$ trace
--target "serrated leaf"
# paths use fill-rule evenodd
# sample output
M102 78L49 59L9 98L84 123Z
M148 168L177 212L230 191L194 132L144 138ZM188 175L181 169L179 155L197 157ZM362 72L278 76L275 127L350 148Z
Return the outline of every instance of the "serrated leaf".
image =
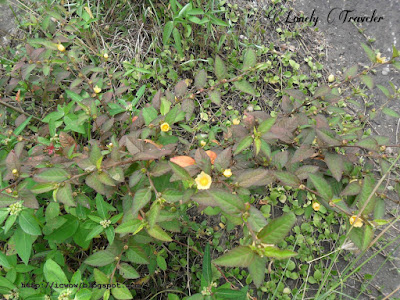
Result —
M375 139L371 138L365 138L356 143L355 145L362 148L373 151L378 152L379 150L379 146Z
M297 256L297 253L293 251L289 250L282 250L276 247L265 247L264 250L264 255L267 257L271 257L277 259L286 259L292 257Z
M331 132L323 129L317 129L316 131L318 138L320 138L323 142L329 146L337 146L341 144L338 140L330 135Z
M368 247L374 236L374 232L372 228L373 227L366 225L368 226L364 226L361 228L357 228L353 227L349 234L349 237L352 242L362 251L366 250Z
M241 91L245 93L249 94L253 96L256 96L256 91L252 85L248 82L246 80L242 80L240 81L234 81L233 83L236 88Z
M296 221L296 217L293 212L274 219L261 230L257 235L257 236L263 243L268 244L276 244L282 241L285 237L290 231Z
M297 162L300 162L311 157L316 152L308 145L301 145L295 152L293 155L293 157L291 159L291 163L293 164Z
M357 203L357 206L360 210L365 205L373 190L375 186L375 179L371 176L365 176L363 182L360 194L356 197L355 203ZM363 212L364 215L367 215L373 211L375 206L376 200L375 194L374 196L372 196L369 202L365 208Z
M376 56L373 50L369 47L363 43L361 43L362 48L363 48L367 55L369 60L373 63L377 62L376 61Z
M19 199L17 198L11 197L11 196L0 193L0 208L4 207L8 207L10 205L19 201Z
M357 195L359 194L361 190L361 185L357 182L359 181L355 181L348 184L344 190L342 191L340 195L343 196L348 196Z
M130 265L126 263L121 263L119 266L119 272L122 277L126 279L136 279L140 277L140 274Z
M321 85L323 86L318 87L315 92L313 96L314 96L314 98L324 97L325 96L331 93L331 89L330 87L326 85Z
M140 231L144 226L144 224L141 220L137 219L133 219L123 223L116 228L115 231L116 233L120 233L122 234L127 233L131 233L134 235Z
M43 169L45 170L38 174L34 175L34 180L38 182L61 182L66 180L70 178L70 174L65 170L60 168L50 168L48 169Z
M249 247L245 246L240 246L236 248L235 248L214 260L213 261L214 264L227 267L249 267L250 265L253 261L256 255Z
M240 175L236 177L236 181L239 186L244 188L248 188L252 186L264 186L268 184L269 182L273 181L273 178L267 169L251 169L241 173Z
M35 218L30 210L23 210L20 214L18 220L19 220L19 224L24 232L31 235L41 235L42 233L39 226L38 222Z
M206 86L207 80L207 72L203 69L199 71L195 77L195 82L194 84L197 89L202 89Z
M213 198L219 207L225 212L229 214L236 214L242 211L244 211L244 204L242 200L237 195L233 194L221 189L212 189L207 191L208 194L213 197Z
M172 239L159 225L155 225L151 228L148 228L147 231L150 236L159 240L166 242L171 242L172 240Z
M382 110L383 113L391 117L398 118L400 118L400 114L395 111L392 109L386 107L385 106Z
M241 140L238 144L235 150L233 155L237 155L238 154L249 147L253 143L253 139L252 136L247 136Z
M176 84L174 89L175 91L175 95L180 98L180 97L184 96L187 92L187 85L185 81L186 80L181 80Z
M107 250L100 250L96 252L88 257L84 262L86 264L93 266L105 266L115 261L115 255L111 252Z
M255 66L255 65L257 61L257 55L255 51L253 49L249 48L245 51L244 58L242 70L245 71Z
M98 193L104 195L105 193L105 189L104 185L98 178L96 173L92 173L85 178L85 183L90 187L96 191Z
M317 190L317 191L322 198L328 201L330 201L331 200L333 196L333 192L332 188L324 178L319 175L315 174L309 174L309 179Z
M94 227L87 235L85 239L85 241L91 240L95 237L97 236L104 231L104 229L101 225L97 225L99 226Z
M344 162L342 156L338 154L330 153L326 153L324 162L325 161L334 178L339 182L340 182L343 173L344 167Z
M306 97L306 95L302 92L298 90L294 89L288 89L284 91L288 94L288 95L293 97L295 99L300 100L304 100Z
M359 66L355 65L347 69L344 73L344 77L346 80L353 77L357 75L358 67Z
M137 191L134 196L133 200L131 213L134 215L136 215L139 211L141 209L151 200L152 192L151 188L149 186L148 188L144 188Z
M26 265L28 265L29 260L32 248L33 239L32 236L24 232L21 228L17 228L13 236L15 241L15 248L18 255L25 264Z
M230 166L232 158L232 151L231 147L228 147L218 154L214 162L214 167L219 171L221 171L226 169Z
M255 287L260 287L263 282L264 282L265 274L266 263L266 259L261 257L257 255L255 255L253 260L251 264L248 266L249 272L253 280L253 283L257 286Z
M71 184L69 183L67 183L63 186L59 187L57 192L56 197L57 201L62 203L66 205L67 206L75 207L76 205L75 201L74 201L72 193Z
M174 163L170 162L169 163L169 164L174 174L180 178L182 180L193 180L189 173L185 169L178 165Z
M208 94L210 99L213 103L217 105L221 105L221 95L219 91L215 90L211 91L209 91Z
M214 68L216 77L220 80L225 79L226 79L228 74L227 71L226 67L223 61L220 56L217 55L215 59L215 61Z
M361 74L360 79L371 91L374 87L374 82L371 76L367 75L362 75Z
M298 188L301 183L298 177L288 172L283 172L283 171L281 172L276 172L274 173L275 177L285 185L286 185Z
M111 289L111 293L116 299L120 300L133 299L133 297L131 293L127 287L123 284L120 284L120 287L116 287Z
M268 119L263 121L258 127L258 132L260 132L262 134L267 133L272 127L275 124L276 118L268 118Z

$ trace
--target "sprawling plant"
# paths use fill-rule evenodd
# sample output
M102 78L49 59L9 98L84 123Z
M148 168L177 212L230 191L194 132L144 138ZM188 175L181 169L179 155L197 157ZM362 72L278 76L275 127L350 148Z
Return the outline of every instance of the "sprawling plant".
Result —
M364 45L372 66L358 73L356 67L349 68L340 82L307 90L290 88L282 90L281 107L271 114L261 111L248 111L240 118L224 124L208 143L197 145L184 137L196 134L193 121L198 111L198 99L207 97L216 108L222 105L222 96L233 91L245 95L260 96L249 80L253 75L269 73L271 61L258 62L258 53L250 47L244 52L241 67L234 69L218 54L208 60L213 66L213 74L205 69L195 70L190 78L183 79L169 89L154 91L149 101L149 85L136 86L133 95L122 72L115 73L107 67L108 53L95 54L81 48L69 38L56 34L53 39L36 38L29 41L25 48L26 55L13 66L10 77L2 81L6 93L20 103L22 98L58 102L57 108L41 120L3 101L11 109L19 114L14 128L2 134L3 142L1 153L5 163L1 165L2 186L0 197L0 238L5 244L0 255L0 264L8 275L0 280L0 293L30 299L46 295L80 299L131 299L134 288L142 280L150 280L143 273L155 274L157 264L162 270L167 268L165 260L156 250L161 246L174 242L188 231L187 219L182 216L189 206L197 206L200 211L212 208L213 214L221 214L229 223L241 229L240 244L211 261L210 246L203 249L189 248L203 257L202 286L193 299L217 299L246 298L247 289L233 289L229 282L219 287L214 273L223 272L220 267L240 267L247 268L256 287L263 285L267 263L296 256L296 249L288 249L282 242L297 220L295 213L288 211L278 218L266 218L254 200L257 195L266 204L270 199L270 186L278 186L291 193L303 204L308 215L324 207L346 217L349 237L359 249L366 250L373 239L375 226L383 224L384 200L379 196L383 191L367 164L367 159L379 159L384 175L394 165L384 153L389 139L367 134L364 125L367 118L361 115L357 126L347 127L340 84L358 77L371 89L374 81L367 73L381 64L399 64L395 47L391 60L385 60ZM61 22L67 31L76 32L74 18L69 23L57 13L47 20L47 27L55 26L54 22ZM75 269L65 264L65 257L82 263ZM397 113L382 107L389 115ZM136 67L143 73L151 72Z

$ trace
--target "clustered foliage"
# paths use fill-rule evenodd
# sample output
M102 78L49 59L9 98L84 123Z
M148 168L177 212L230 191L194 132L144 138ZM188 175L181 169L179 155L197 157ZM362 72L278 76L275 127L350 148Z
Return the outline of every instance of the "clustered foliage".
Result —
M41 296L54 295L61 299L132 299L140 289L168 268L165 258L180 246L202 257L202 271L198 276L200 282L190 299L246 299L249 287L237 288L225 277L223 266L248 268L249 278L257 288L263 286L268 264L296 256L298 252L284 241L297 219L289 205L282 216L273 218L262 209L263 204L286 201L285 193L293 195L303 208L306 217L323 210L333 211L338 216L345 216L349 237L359 249L366 250L374 237L375 226L383 224L384 200L379 195L384 193L366 161L379 159L384 175L392 166L392 159L385 154L388 138L370 135L365 128L367 116L357 116L357 126L351 123L352 118L344 108L340 86L358 77L370 89L374 84L368 73L383 64L399 64L395 47L391 60L383 60L367 46L363 45L371 61L371 67L358 73L356 66L349 69L338 82L298 89L295 82L280 90L281 104L271 112L249 110L231 121L218 124L218 130L208 132L196 143L199 115L206 124L215 120L198 106L204 98L221 119L225 96L235 92L241 97L261 95L253 83L256 76L275 80L271 74L277 54L269 48L257 49L250 44L243 51L241 65L233 67L221 53L205 57L201 65L188 68L181 79L160 82L165 88L154 90L159 84L154 70L126 61L125 71L113 72L112 53L97 50L95 45L84 46L83 37L90 33L91 23L99 21L84 4L67 11L60 5L35 21L44 33L28 39L17 61L8 64L8 76L1 79L2 99L16 123L2 134L1 156L5 162L1 166L0 222L3 226L0 232L4 253L0 253L0 264L8 275L0 280L0 293L8 295L9 299L17 294L24 299L35 299ZM171 42L174 47L168 51L177 57L184 57L188 46L183 39L191 35L193 25L211 31L213 26L229 26L214 15L218 12L171 1L173 17L164 27L162 41L166 48ZM221 215L230 229L240 230L240 243L222 255L215 255L208 244L204 247L189 240L191 222L187 212L193 206L209 215ZM43 120L22 109L30 103L32 111L56 102L57 108L43 113ZM38 284L43 282L51 284L37 289L22 287L21 283ZM72 284L69 289L51 283ZM298 69L294 61L284 63ZM387 114L398 114L383 106ZM184 272L185 264L175 271ZM107 285L120 283L111 289ZM12 106L7 98L19 106Z

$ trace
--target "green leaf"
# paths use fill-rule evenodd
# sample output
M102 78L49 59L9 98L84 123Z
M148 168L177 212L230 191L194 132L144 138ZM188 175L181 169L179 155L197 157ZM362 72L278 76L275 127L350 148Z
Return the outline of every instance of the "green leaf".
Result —
M75 295L75 296L74 300L90 300L92 296L92 291L88 289L84 288L82 289L80 289Z
M318 87L315 92L313 96L314 96L315 99L321 97L323 97L331 93L331 89L330 87L326 85L321 85L323 86Z
M15 198L5 194L0 193L0 208L3 207L7 207L12 204L17 202L20 200L17 198Z
M182 45L181 40L181 36L179 30L176 28L174 28L172 33L174 38L175 43L175 47L180 56L183 56Z
M363 43L361 43L362 48L363 48L367 55L369 60L373 63L377 62L376 61L376 56L373 50L369 47Z
M193 180L189 173L185 169L178 165L174 163L170 162L169 163L169 164L174 174L182 180L188 180L193 181Z
M398 118L400 118L400 114L395 111L392 109L386 107L385 106L382 110L383 113L391 117Z
M371 91L374 87L374 82L371 76L367 75L362 75L361 74L360 79Z
M37 220L35 218L30 210L23 210L20 214L18 220L19 220L19 224L24 232L31 235L40 235L42 234Z
M393 48L392 59L393 59L400 56L399 52L396 48L394 44L393 46Z
M265 258L261 258L260 256L256 255L255 254L253 262L248 266L249 272L253 280L253 282L257 288L261 286L263 284L265 275L266 262Z
M104 231L104 228L100 225L99 225L95 227L87 234L85 241L86 239L86 241L91 240L98 235Z
M66 180L70 178L70 174L65 170L60 168L51 168L47 169L44 169L44 171L34 176L34 180L38 182L61 182Z
M208 94L209 97L212 102L217 105L221 105L221 95L219 91L215 90L211 91L209 91Z
M375 186L375 179L371 176L365 176L363 182L363 183L360 194L356 197L355 203L357 203L357 206L360 210L365 205ZM363 215L367 215L372 212L373 212L375 206L376 200L376 199L375 195L373 195L362 213Z
M194 84L197 89L202 89L206 86L207 82L207 72L203 69L199 71L195 77L195 82Z
M115 256L112 252L105 250L100 250L89 256L84 262L85 264L93 266L105 266L115 261Z
M321 129L317 129L316 131L318 138L319 138L325 143L329 146L337 146L341 144L337 139L332 136L333 134L333 133L327 130Z
M356 143L355 145L365 149L377 152L379 151L379 146L377 142L374 138L365 138Z
M227 267L249 267L253 262L255 257L257 256L249 247L245 246L239 246L226 253L214 260L213 261L214 264Z
M341 180L344 168L344 164L342 156L338 154L332 153L326 153L325 156L325 161L334 178L339 182Z
M14 131L14 135L20 135L20 134L25 128L29 123L32 118L32 116L29 117L17 127Z
M72 91L67 89L66 91L65 91L68 96L75 102L79 103L82 102L83 98L78 94Z
M141 231L144 226L144 224L141 220L137 219L133 219L123 223L116 228L114 232L122 234L127 233L131 233L134 235L140 231Z
M222 210L229 214L235 214L244 211L245 207L243 201L238 196L224 190L220 189L212 189L207 191L208 194L212 196L215 201Z
M17 289L17 287L9 280L5 277L1 276L0 279L0 287L4 287L10 289L10 290ZM6 299L5 297L4 299ZM10 299L12 299L11 297Z
M54 183L40 183L38 184L37 184L31 188L30 189L31 192L35 194L39 194L47 192L55 189L55 187Z
M127 287L125 285L121 284L119 285L122 287L116 287L111 289L111 292L114 297L119 300L128 299L133 299L133 297L131 293Z
M28 264L32 248L32 243L33 241L32 236L24 232L21 228L17 228L13 236L15 241L16 247L16 251L19 256L26 265Z
M361 189L361 187L357 179L357 181L349 183L346 187L341 193L340 195L342 196L346 196L357 195L360 193Z
M163 35L163 44L165 47L168 43L170 37L174 28L174 24L173 21L168 21L165 26L164 28Z
M286 259L295 256L297 256L297 253L293 251L289 250L282 250L276 247L265 247L264 250L264 255L267 257L271 257L277 259Z
M358 67L359 66L355 65L351 67L346 70L344 74L344 77L347 81L347 79L352 78L357 75Z
M47 282L51 284L53 283L62 284L68 284L69 282L64 272L60 266L50 258L47 258L47 259L43 267L43 272ZM61 290L63 289L62 287Z
M79 226L79 222L75 217L70 215L67 215L59 218L63 218L68 220L63 224L63 225L56 229L50 234L45 236L44 238L48 240L62 242L71 237L75 234Z
M236 155L238 154L249 147L253 143L253 139L252 136L247 136L241 140L238 144L234 152L234 155Z
M9 262L6 255L2 252L0 252L0 265L4 268L10 268L12 267Z
M157 255L156 260L157 264L161 270L166 271L167 269L167 265L166 261L164 257L160 255Z
M257 235L257 236L263 243L268 244L276 244L282 241L285 237L290 231L296 221L296 217L293 212L274 219L261 230Z
M270 183L274 180L272 176L267 176L271 174L267 169L260 168L256 169L250 169L246 171L244 171L237 176L236 179L238 186L242 187L247 188L254 186L264 186Z
M155 201L157 202L153 202L149 211L147 212L146 217L147 220L150 228L152 228L156 223L159 216L161 210L161 206L159 202Z
M276 118L269 118L261 123L258 128L258 132L261 132L259 133L264 134L268 132L272 127L275 124Z
M132 212L130 212L134 215L136 215L139 211L141 209L151 200L152 192L151 187L147 187L149 188L144 188L137 191L134 196L132 206Z
M159 240L166 242L171 242L172 240L172 239L159 225L155 225L151 228L148 228L147 231L149 235Z
M255 51L253 49L249 48L245 51L244 58L242 70L245 71L255 66L255 65L257 61L257 55Z
M288 172L284 172L283 171L279 172L276 172L274 173L275 177L285 185L288 185L293 187L298 188L301 183L298 177Z
M256 96L256 91L252 85L248 82L246 80L242 80L240 81L234 81L233 83L236 88L241 91L245 93L249 94L253 96Z
M119 266L119 272L122 277L126 279L136 279L140 277L140 274L130 265L126 263L121 263Z
M214 64L215 74L216 76L219 80L226 79L228 74L227 71L226 67L222 59L217 55L215 59L215 66Z
M76 206L75 202L73 198L71 186L71 184L69 183L64 184L66 185L59 187L56 195L57 201L62 203L66 205L67 206L75 207Z
M215 297L215 299L227 299L244 300L249 299L247 296L247 292L242 289L243 290L234 290L227 288L218 288L213 294ZM188 298L186 299L194 300L196 299ZM200 298L198 299L202 299L204 298Z
M388 89L385 87L381 85L377 85L377 86L388 99L390 97L390 93Z
M371 226L366 225L361 228L359 228L353 227L349 234L349 237L352 242L362 251L366 250L371 242L374 236L374 231Z
M207 244L206 245L203 258L203 267L202 271L203 279L205 280L206 284L206 286L209 286L212 282L212 276L211 261L210 246L211 245Z
M36 66L36 64L30 64L27 66L22 68L23 70L21 75L23 80L27 80L29 78L30 74L32 71Z
M324 178L318 175L314 174L309 174L309 179L317 190L317 191L322 198L328 201L330 201L331 200L333 196L333 192L332 188Z

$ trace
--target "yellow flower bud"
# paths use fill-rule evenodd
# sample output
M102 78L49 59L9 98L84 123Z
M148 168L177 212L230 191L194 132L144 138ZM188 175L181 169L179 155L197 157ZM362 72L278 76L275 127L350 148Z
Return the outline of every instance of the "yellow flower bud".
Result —
M240 124L240 120L236 118L234 119L233 119L232 123L235 125L239 125Z
M12 174L16 175L17 173L18 175L18 170L17 169L13 169L12 172Z
M363 226L363 222L361 218L357 218L357 217L358 216L354 215L352 216L351 216L349 220L350 224L354 226L355 227L361 227Z
M228 178L232 176L232 172L231 169L225 169L223 173L224 176Z
M164 123L160 125L160 127L161 131L166 132L167 132L171 129L169 124L165 122Z
M108 59L109 57L110 56L106 53L104 53L103 56L104 59Z
M315 211L319 211L320 209L320 204L318 202L314 202L312 203L312 207Z
M330 81L330 83L334 81L335 81L335 77L332 73L330 76L329 74L328 81L329 83Z
M206 145L207 143L203 140L200 142L201 147L207 146Z
M96 85L93 89L93 91L97 94L101 92L103 90L101 88Z
M57 46L57 48L60 52L64 52L66 50L64 46L64 44L63 46L60 42Z

